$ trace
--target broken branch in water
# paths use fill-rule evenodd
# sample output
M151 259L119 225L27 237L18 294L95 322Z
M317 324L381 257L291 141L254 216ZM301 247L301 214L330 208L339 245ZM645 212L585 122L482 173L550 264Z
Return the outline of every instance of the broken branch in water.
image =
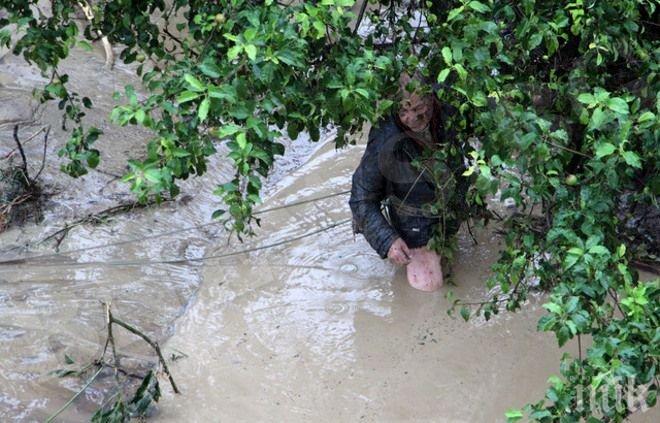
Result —
M50 423L60 414L73 403L73 401L85 391L96 379L99 375L103 369L103 366L100 367L96 372L76 394L72 397L58 410L46 420L46 423Z
M78 392L69 399L65 404L45 421L51 422L75 401L94 381L105 368L112 368L117 386L117 390L101 407L93 417L93 421L98 417L103 421L116 421L111 418L120 418L124 421L129 418L141 416L151 400L157 401L160 396L160 390L156 376L152 370L143 376L126 371L120 367L120 359L117 353L113 329L113 325L117 325L140 337L154 349L165 374L166 374L174 392L178 395L180 392L170 372L157 342L135 327L115 317L112 312L110 303L101 302L104 307L105 320L107 327L107 337L100 357L78 371L66 370L59 370L55 372L61 376L74 375L80 376L95 366L99 367ZM142 381L134 396L129 402L125 401L119 377L120 373L128 377L137 378ZM103 411L107 404L117 397L122 406L118 407L114 406L109 411ZM112 351L112 362L108 363L105 359L109 345ZM66 354L67 364L73 364L73 360ZM131 409L131 406L136 406L136 409Z
M109 305L106 303L106 307L110 328L113 323L122 327L132 333L140 337L152 347L157 354L164 371L168 377L168 379L175 393L181 393L175 383L160 349L158 343L154 341L142 332L134 327L113 316ZM119 367L118 359L116 357L116 366Z

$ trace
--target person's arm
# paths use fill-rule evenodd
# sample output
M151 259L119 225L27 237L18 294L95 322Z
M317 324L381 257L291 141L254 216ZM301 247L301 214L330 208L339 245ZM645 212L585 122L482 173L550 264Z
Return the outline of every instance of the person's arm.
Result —
M381 258L386 258L393 243L399 236L383 216L380 204L384 198L386 181L379 168L378 145L378 136L382 133L376 127L369 132L369 141L359 166L353 175L351 195L349 203L358 234L362 233L368 242Z

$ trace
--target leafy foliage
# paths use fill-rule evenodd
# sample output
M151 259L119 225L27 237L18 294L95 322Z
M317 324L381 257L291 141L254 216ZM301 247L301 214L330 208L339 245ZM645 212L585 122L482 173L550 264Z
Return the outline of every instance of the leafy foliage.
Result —
M121 60L135 62L149 95L142 99L128 86L112 117L119 125L138 124L154 131L144 160L131 161L126 179L141 200L179 192L175 181L206 172L206 159L221 147L235 164L235 177L216 189L229 211L218 210L213 217L227 216L237 233L251 233L253 207L260 201L261 177L267 175L275 157L285 151L276 138L284 133L295 139L302 130L317 141L320 127L333 123L339 127L338 146L367 121L373 122L392 107L398 73L403 69L417 69L440 84L439 99L457 110L447 123L467 150L471 136L478 138L482 146L469 154L471 165L464 176L474 179L467 196L473 207L484 206L486 197L498 194L501 199L513 199L521 213L507 219L506 245L487 285L500 293L481 305L461 308L463 318L482 313L487 318L504 308L517 311L537 286L551 292L538 330L554 332L560 347L576 337L581 346L578 358L566 355L543 400L506 414L511 422L526 416L537 421L619 421L633 410L580 402L579 390L585 387L600 388L621 377L631 381L623 390L647 389L647 404L655 405L660 334L658 326L660 311L658 281L641 281L630 263L639 258L637 246L624 243L625 205L634 203L657 209L660 99L657 0L573 1L522 0L518 2L459 0L428 2L391 0L373 2L363 21L371 23L368 35L356 34L350 0L323 0L282 6L272 1L142 1L112 0L94 6L95 21L82 32L91 42L99 31L122 48ZM92 147L100 131L82 127L83 108L92 104L66 88L67 76L57 73L57 64L79 40L79 30L71 19L78 2L58 0L51 16L35 15L34 0L0 1L9 17L0 19L0 27L15 24L19 35L0 29L0 42L8 45L16 37L14 51L52 75L42 99L58 99L67 119L77 124L61 154L70 160L63 170L77 177L98 163L98 152ZM459 153L442 149L432 153L440 164ZM588 338L592 345L582 353L582 340ZM434 246L440 250L446 241L435 239ZM438 176L445 170L440 166L432 172Z
M149 371L138 388L131 400L127 402L121 401L114 402L108 409L100 408L91 418L91 423L121 423L128 422L137 417L144 417L149 409L149 406L158 401L161 395L159 384L156 376L153 371Z

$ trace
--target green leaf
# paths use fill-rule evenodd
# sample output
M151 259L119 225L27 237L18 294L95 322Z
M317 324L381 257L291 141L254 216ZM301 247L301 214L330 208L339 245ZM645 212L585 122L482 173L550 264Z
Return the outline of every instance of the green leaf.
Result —
M210 97L215 98L227 100L234 103L237 94L235 88L229 85L224 85L220 86L208 86L208 93Z
M542 43L543 39L543 35L540 33L534 33L530 38L528 47L531 51L532 50L536 48Z
M188 102L197 98L202 94L190 91L184 91L177 97L177 101L180 105L181 104Z
M202 122L206 120L209 111L210 105L210 100L207 96L201 103L198 110L198 117L200 120Z
M584 254L584 250L578 247L573 247L568 250L568 254L571 255L575 255L580 256Z
M213 212L211 218L214 220L220 218L225 212L226 214L226 210L218 209Z
M595 109L591 117L589 125L589 130L598 130L608 119L607 115L600 107Z
M635 153L631 151L626 151L622 153L622 155L626 163L630 166L637 168L641 168L641 164L640 157Z
M134 116L136 121L140 124L142 124L144 121L146 117L146 114L144 110L144 109L141 109L141 108L136 111Z
M238 132L242 130L242 127L232 124L228 124L212 131L213 135L214 135L220 138L224 138L233 135Z
M200 71L205 75L211 78L220 78L221 74L220 68L216 65L213 63L209 62L205 62L199 65L199 67Z
M464 8L464 6L461 6L461 7L453 9L450 11L447 17L447 22L450 22L455 19L463 12Z
M249 44L244 46L245 51L247 55L250 60L254 60L256 59L257 49L255 45Z
M583 93L578 95L577 100L583 104L592 105L596 104L596 100L594 96L590 93Z
M161 179L161 172L160 170L155 168L151 168L144 171L144 178L153 183L158 183Z
M629 112L629 108L627 103L624 99L616 97L608 99L607 104L608 108L620 114L626 114L626 116Z
M368 99L369 97L369 92L366 90L362 88L356 88L355 91L357 93L363 97Z
M183 79L187 82L188 86L192 91L197 92L201 92L205 91L205 85L191 74L185 74Z
M655 114L649 111L647 111L645 112L639 116L638 120L637 118L638 123L643 123L649 121L653 121L655 118Z
M241 46L235 46L231 48L230 48L227 53L227 57L230 61L235 59L238 55L243 49L243 47Z
M522 411L523 410L515 409L508 409L510 410L506 411L505 416L507 419L507 423L513 423L518 421L522 419L524 415Z
M474 93L472 97L470 99L473 104L478 107L483 107L487 105L487 101L486 96L481 92L479 91Z
M596 148L596 157L600 159L601 158L610 155L616 151L616 147L613 144L605 142L604 143L600 143Z
M561 306L555 303L551 302L550 302L542 305L542 307L551 312L557 314L561 314L562 310Z
M450 48L446 46L442 48L441 52L444 60L449 67L450 65L451 67L453 58L452 57L452 52Z
M86 40L78 40L77 43L77 45L81 47L84 50L88 52L94 51L93 50L93 46Z
M567 255L563 263L566 270L570 269L573 265L575 265L580 258L582 256L574 255Z
M589 253L594 254L602 255L607 254L609 254L609 250L605 247L601 245L595 245L589 249Z
M243 131L236 136L236 141L238 145L241 150L245 150L247 143L246 135Z
M468 74L467 70L460 64L458 63L453 66L453 67L457 72L461 80L464 81L467 79Z
M625 256L626 250L626 245L621 243L617 249L617 255L621 258Z
M65 353L64 356L65 363L68 365L76 363L75 362L69 355Z
M462 308L461 306L460 313L461 317L467 322L469 320L470 316L470 312L468 308L464 306Z
M490 11L490 7L478 1L471 1L468 5L470 8L478 12L483 13Z
M445 81L451 71L451 69L449 68L445 68L440 72L438 76L437 81L441 83Z

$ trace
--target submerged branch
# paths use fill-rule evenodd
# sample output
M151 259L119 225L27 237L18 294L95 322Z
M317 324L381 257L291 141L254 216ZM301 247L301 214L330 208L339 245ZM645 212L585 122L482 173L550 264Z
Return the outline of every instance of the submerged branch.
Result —
M146 342L154 349L157 354L164 371L168 377L168 379L175 393L179 394L180 392L171 374L157 342L154 341L145 334L139 330L132 326L113 316L108 306L106 305L109 317L110 325L113 323L118 325L122 327L132 333L142 338Z
M99 375L103 369L103 366L101 366L92 377L88 380L84 386L57 411L46 420L46 423L50 423L73 403L96 379Z

